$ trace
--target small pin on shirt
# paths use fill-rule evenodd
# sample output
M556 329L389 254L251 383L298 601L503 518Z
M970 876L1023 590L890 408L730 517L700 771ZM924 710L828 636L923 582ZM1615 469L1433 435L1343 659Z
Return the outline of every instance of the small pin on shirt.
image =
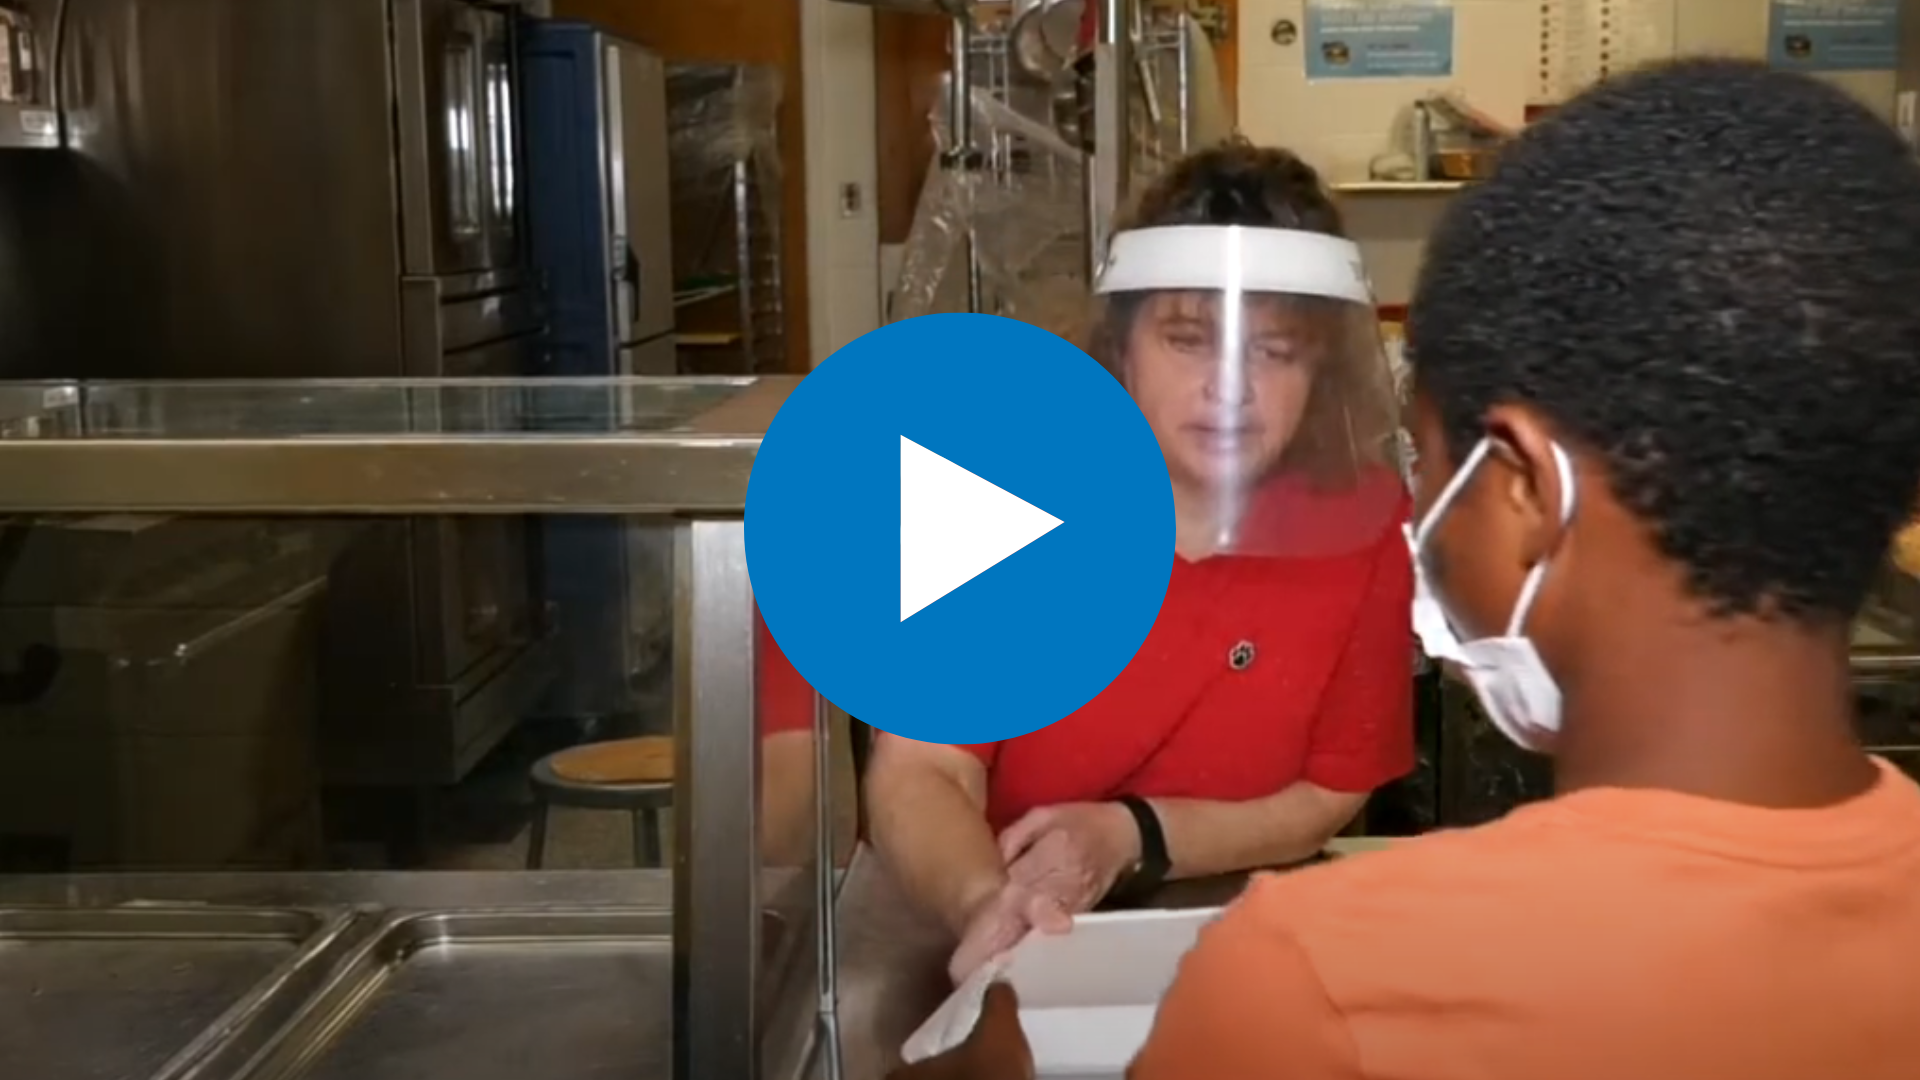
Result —
M1250 667L1255 657L1255 647L1252 642L1243 640L1233 646L1228 655L1228 660L1230 668L1235 671L1244 671Z

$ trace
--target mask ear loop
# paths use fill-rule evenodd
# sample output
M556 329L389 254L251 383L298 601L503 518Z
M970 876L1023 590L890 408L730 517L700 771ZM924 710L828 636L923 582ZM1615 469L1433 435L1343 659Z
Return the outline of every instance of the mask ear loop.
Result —
M1442 489L1424 516L1410 534L1410 539L1415 549L1416 556L1433 528L1459 494L1490 450L1490 441L1484 436L1472 449L1460 467Z
M1505 637L1519 637L1542 584L1545 571L1551 559L1550 554L1535 564L1524 580ZM1570 524L1576 508L1577 492L1570 458L1556 442L1549 445L1553 455L1560 486L1561 509L1559 525L1563 530Z

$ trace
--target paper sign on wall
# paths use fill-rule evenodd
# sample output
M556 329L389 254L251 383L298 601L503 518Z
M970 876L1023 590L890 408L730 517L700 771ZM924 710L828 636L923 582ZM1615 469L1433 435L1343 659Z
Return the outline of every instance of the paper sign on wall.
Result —
M1772 0L1770 7L1768 60L1774 68L1821 72L1870 71L1891 70L1896 67L1899 36L1899 0Z
M1454 51L1454 16L1452 0L1308 0L1306 7L1307 75L1309 79L1444 77L1452 75Z

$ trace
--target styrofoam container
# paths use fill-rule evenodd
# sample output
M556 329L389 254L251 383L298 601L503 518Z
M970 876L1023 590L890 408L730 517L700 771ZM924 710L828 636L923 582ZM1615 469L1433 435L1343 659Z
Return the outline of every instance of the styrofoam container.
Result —
M980 1018L987 988L995 981L1009 982L1019 997L1021 1024L1034 1056L1037 1075L1052 1080L1120 1080L1148 1035L1160 1001L1173 980L1181 958L1191 949L1201 928L1219 914L1219 908L1093 914L1076 917L1072 932L1058 935L1031 933L1015 948L969 977L904 1045L901 1057L910 1064L949 1050L967 1038Z

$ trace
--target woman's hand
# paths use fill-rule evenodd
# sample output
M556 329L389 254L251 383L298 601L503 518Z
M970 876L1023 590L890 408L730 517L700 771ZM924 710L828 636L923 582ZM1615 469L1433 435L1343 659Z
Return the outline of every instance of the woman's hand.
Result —
M1030 811L999 836L1000 850L1008 865L1009 880L1054 898L1069 914L1091 910L1141 858L1141 837L1132 815L1117 802L1063 804Z
M888 1074L888 1080L1034 1080L1035 1068L1032 1052L1019 1023L1017 995L1006 983L995 983L987 989L981 1017L973 1031L959 1046L927 1060L899 1068Z
M1063 934L1072 928L1071 913L1053 896L1010 880L976 908L970 917L949 965L949 973L955 985L961 982L987 961L1012 948L1031 930Z

